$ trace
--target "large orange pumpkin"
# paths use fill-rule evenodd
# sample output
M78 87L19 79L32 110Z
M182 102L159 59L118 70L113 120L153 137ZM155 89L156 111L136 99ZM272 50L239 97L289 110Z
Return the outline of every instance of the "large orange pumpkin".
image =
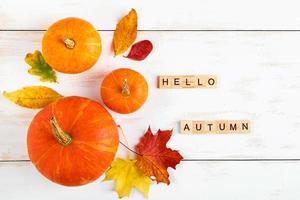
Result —
M131 113L139 109L145 102L147 98L148 94L148 85L144 77L139 73L133 70L125 68L115 70L107 75L103 81L100 91L104 104L114 111L120 113L124 114Z
M27 143L29 156L32 162L39 171L47 178L59 184L70 186L76 186L89 183L97 179L110 165L115 155L118 145L118 136L117 127L112 117L101 105L96 102L86 98L72 96L74 97L65 97L48 105L35 116L28 130Z
M94 27L88 22L84 20L77 18L65 18L54 23L46 32L43 38L42 45L42 49L43 55L46 61L51 67L60 72L67 73L79 73L84 71L92 67L97 61L101 53L101 40L100 36Z

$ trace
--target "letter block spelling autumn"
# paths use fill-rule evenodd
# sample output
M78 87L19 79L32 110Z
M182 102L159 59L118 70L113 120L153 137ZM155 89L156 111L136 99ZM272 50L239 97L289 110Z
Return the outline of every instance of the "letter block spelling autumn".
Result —
M225 120L205 121L200 121L182 120L181 122L180 120L180 125L181 133L202 134L208 134L212 133L217 134L238 133L250 133L251 129L251 125L249 120Z
M193 88L216 88L218 83L217 78L215 75L176 75L170 76L160 75L162 76L158 76L158 88L163 89L174 89Z

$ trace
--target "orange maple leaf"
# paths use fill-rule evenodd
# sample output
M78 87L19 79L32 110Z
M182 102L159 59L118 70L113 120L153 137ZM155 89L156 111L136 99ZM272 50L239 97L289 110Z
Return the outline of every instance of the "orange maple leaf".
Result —
M158 130L157 134L154 135L149 126L148 130L137 145L136 150L138 154L136 165L144 174L150 177L153 176L156 178L157 183L162 182L170 185L169 174L167 168L169 167L176 168L176 166L183 158L178 151L167 148L166 145L170 138L172 134L172 130Z

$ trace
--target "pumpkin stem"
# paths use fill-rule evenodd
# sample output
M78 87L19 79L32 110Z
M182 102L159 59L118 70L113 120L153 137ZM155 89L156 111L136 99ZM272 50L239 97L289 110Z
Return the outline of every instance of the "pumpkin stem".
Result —
M125 96L129 96L130 94L130 92L128 84L127 79L125 79L123 80L122 91L122 95Z
M70 49L73 49L75 46L75 41L74 40L69 38L65 38L64 41L65 46Z
M65 146L68 146L72 141L72 137L67 133L62 130L58 124L58 123L55 117L53 116L50 120L50 122L52 127L53 133L55 137L59 143Z

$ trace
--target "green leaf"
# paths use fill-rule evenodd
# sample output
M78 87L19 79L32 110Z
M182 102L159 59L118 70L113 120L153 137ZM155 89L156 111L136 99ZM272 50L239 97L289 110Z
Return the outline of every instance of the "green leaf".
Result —
M26 63L31 66L31 69L28 70L28 74L29 73L33 75L36 75L40 77L40 81L45 82L57 82L56 72L47 64L40 51L36 50L33 54L29 53L26 55L25 60Z

